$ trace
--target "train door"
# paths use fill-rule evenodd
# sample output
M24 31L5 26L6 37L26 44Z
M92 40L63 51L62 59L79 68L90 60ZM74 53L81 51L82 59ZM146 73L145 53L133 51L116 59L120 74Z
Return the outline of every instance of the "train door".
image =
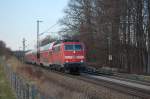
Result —
M54 64L53 63L53 52L54 51L50 50L48 52L48 60L50 65Z
M53 50L53 60L54 64L60 65L61 63L61 54L60 56L61 52L60 49L61 51L60 46L61 45L58 45L54 47Z

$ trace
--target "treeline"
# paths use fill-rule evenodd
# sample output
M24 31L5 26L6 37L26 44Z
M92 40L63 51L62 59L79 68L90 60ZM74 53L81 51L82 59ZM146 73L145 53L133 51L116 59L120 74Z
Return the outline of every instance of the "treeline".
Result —
M2 41L0 39L0 56L6 55L4 56L12 55L12 53L11 49L6 47L6 44Z
M124 72L141 73L150 73L150 0L70 0L68 4L68 6L65 10L65 15L60 21L60 23L65 27L60 31L64 33L64 37L68 37L68 35L72 35L70 37L79 39L85 43L87 51L87 56L88 62L94 62L98 64L100 65L98 66L108 66L118 68L119 70L123 70Z

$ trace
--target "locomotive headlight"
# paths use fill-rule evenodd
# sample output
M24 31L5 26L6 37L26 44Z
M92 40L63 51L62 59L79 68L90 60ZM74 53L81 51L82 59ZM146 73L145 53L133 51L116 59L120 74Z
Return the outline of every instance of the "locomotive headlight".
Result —
M79 61L82 63L83 63L83 60Z
M68 60L66 60L66 63L68 63Z

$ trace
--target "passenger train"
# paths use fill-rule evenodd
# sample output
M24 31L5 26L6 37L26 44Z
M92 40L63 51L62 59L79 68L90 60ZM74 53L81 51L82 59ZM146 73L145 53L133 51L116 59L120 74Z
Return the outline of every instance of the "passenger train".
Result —
M40 47L39 51L35 50L30 51L25 54L25 60L28 64L29 63L40 65L46 67L50 67L48 68L58 70L71 73L81 73L79 72L85 68L86 59L85 56L85 48L84 44L80 42L77 40L60 40L48 44L44 46Z

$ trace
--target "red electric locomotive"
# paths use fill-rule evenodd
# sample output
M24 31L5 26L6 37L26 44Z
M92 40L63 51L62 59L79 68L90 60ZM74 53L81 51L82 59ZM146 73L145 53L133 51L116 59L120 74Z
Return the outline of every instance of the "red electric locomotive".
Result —
M84 44L76 40L62 40L54 42L53 42L42 47L40 47L40 58L38 62L37 60L37 64L40 63L40 65L45 66L47 66L51 68L52 69L63 70L71 73L75 72L79 72L80 70L84 69L84 65L86 60L85 59L85 49ZM27 58L28 54L28 52L26 56ZM37 56L32 55L35 57Z

